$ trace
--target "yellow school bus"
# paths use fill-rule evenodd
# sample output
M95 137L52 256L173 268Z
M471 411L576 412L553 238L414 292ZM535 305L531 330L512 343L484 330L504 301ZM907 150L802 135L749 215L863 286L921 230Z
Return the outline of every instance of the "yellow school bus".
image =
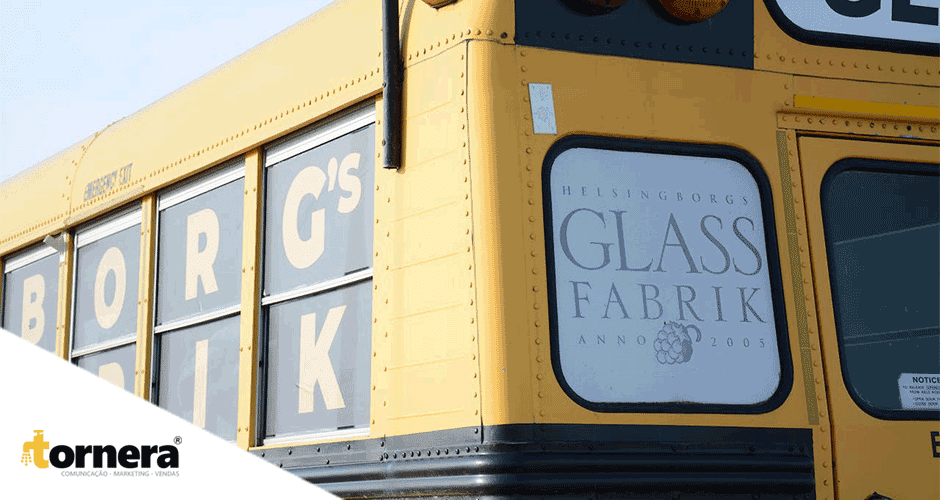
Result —
M0 185L1 327L343 497L395 498L421 496L492 497L940 499L940 354L938 266L940 111L938 8L928 2L825 0L546 0L377 2L338 1L202 78Z

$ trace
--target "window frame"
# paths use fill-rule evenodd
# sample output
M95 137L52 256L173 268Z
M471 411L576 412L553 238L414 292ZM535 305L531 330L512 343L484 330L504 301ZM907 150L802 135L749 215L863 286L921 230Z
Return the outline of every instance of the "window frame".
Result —
M6 282L6 275L58 253L55 249L40 242L9 255L3 259L3 266L0 270L0 327L12 332L14 331L5 324L6 319L5 304L7 291ZM46 351L56 355L56 346L58 334L57 331L52 334L57 338L53 341L53 347L51 351ZM64 255L59 255L59 263L63 261ZM58 294L58 287L62 283L57 283L57 287L54 293ZM58 306L56 306L55 314L58 315ZM22 331L18 334L22 339Z
M67 358L70 363L76 364L77 358L136 343L137 339L137 331L129 333L123 333L108 341L95 343L77 350L74 348L76 323L76 310L78 275L77 263L79 248L142 223L142 210L140 206L133 206L121 210L78 228L74 232L75 236L72 255L75 265L69 285L72 289L70 308L69 342ZM136 271L140 277L139 265Z
M362 437L371 435L371 423L365 426L324 431L304 431L277 436L267 437L268 390L269 362L270 357L269 312L271 307L300 299L305 299L374 280L374 260L368 268L356 270L346 275L308 284L264 296L267 251L268 199L268 171L282 162L361 129L372 125L377 127L377 115L374 101L370 100L333 115L323 122L312 124L264 147L262 162L262 199L260 229L260 273L258 293L259 300L260 328L258 352L259 369L257 380L256 442L261 446L277 446L307 442ZM363 188L363 196L373 196L374 187ZM371 243L374 251L374 233ZM373 187L376 182L373 175ZM371 380L371 362L369 367Z
M246 171L244 156L240 155L224 162L201 173L166 188L156 196L154 224L153 273L151 286L153 290L151 336L152 347L151 351L150 390L150 403L160 408L161 387L160 383L162 342L159 337L164 334L239 316L242 308L241 294L235 304L219 309L174 320L158 325L159 284L160 246L160 223L163 210L193 199L201 195L240 179L245 179ZM237 431L233 439L219 438L234 444L237 440ZM244 225L244 211L239 215ZM240 366L236 366L236 373L240 372ZM242 234L238 238L241 245ZM236 413L235 425L238 425ZM214 434L211 430L204 431Z
M848 171L859 171L885 173L896 173L939 177L938 170L940 165L927 163L909 161L876 159L856 157L847 157L837 161L828 168L822 179L820 187L820 217L822 222L826 257L827 271L829 278L836 342L838 347L839 367L843 384L855 405L865 413L880 420L895 421L909 421L916 420L935 421L938 413L933 410L892 410L877 408L866 403L851 380L846 364L846 356L841 317L842 313L839 307L839 291L836 285L835 267L833 243L829 237L829 231L832 223L828 221L825 215L831 184L838 175Z
M566 395L581 407L599 413L746 414L764 414L779 408L788 398L793 386L793 370L785 298L780 263L773 195L769 179L757 159L745 150L728 145L674 142L670 141L579 134L563 137L552 144L545 156L542 166L542 189L549 324L549 341L553 371L557 381ZM780 376L776 390L764 401L752 404L729 404L673 402L657 403L603 402L589 401L577 393L566 380L561 366L558 324L558 304L556 294L555 252L554 229L552 215L551 174L556 158L573 147L613 151L676 155L690 157L727 159L742 165L752 177L760 194L760 213L763 219L765 248L771 300L780 366Z

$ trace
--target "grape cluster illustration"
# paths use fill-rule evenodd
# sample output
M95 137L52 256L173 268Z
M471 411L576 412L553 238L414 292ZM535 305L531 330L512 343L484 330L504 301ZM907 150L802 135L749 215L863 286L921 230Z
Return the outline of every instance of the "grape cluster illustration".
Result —
M690 360L693 352L693 341L689 331L690 329L695 331L696 335L695 342L701 342L701 331L694 325L690 325L686 326L680 323L672 322L667 322L657 334L656 340L653 343L657 359L660 364L680 364Z

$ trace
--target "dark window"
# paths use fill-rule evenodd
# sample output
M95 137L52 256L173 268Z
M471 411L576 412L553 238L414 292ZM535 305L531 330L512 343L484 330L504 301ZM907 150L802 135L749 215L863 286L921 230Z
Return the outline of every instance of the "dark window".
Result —
M909 384L911 375L940 375L940 330L938 326L940 295L938 256L940 252L940 219L938 215L940 184L936 166L855 159L849 159L836 163L822 184L822 206L836 323L845 383L856 402L869 413L884 418L936 418L926 410L933 407L923 397L923 390Z

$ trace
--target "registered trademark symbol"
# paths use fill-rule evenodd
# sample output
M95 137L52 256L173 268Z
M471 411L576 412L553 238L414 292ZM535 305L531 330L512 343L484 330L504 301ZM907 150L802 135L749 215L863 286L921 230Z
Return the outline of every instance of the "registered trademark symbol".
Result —
M173 442L177 445L181 444L182 440L183 439L179 436L175 436Z

